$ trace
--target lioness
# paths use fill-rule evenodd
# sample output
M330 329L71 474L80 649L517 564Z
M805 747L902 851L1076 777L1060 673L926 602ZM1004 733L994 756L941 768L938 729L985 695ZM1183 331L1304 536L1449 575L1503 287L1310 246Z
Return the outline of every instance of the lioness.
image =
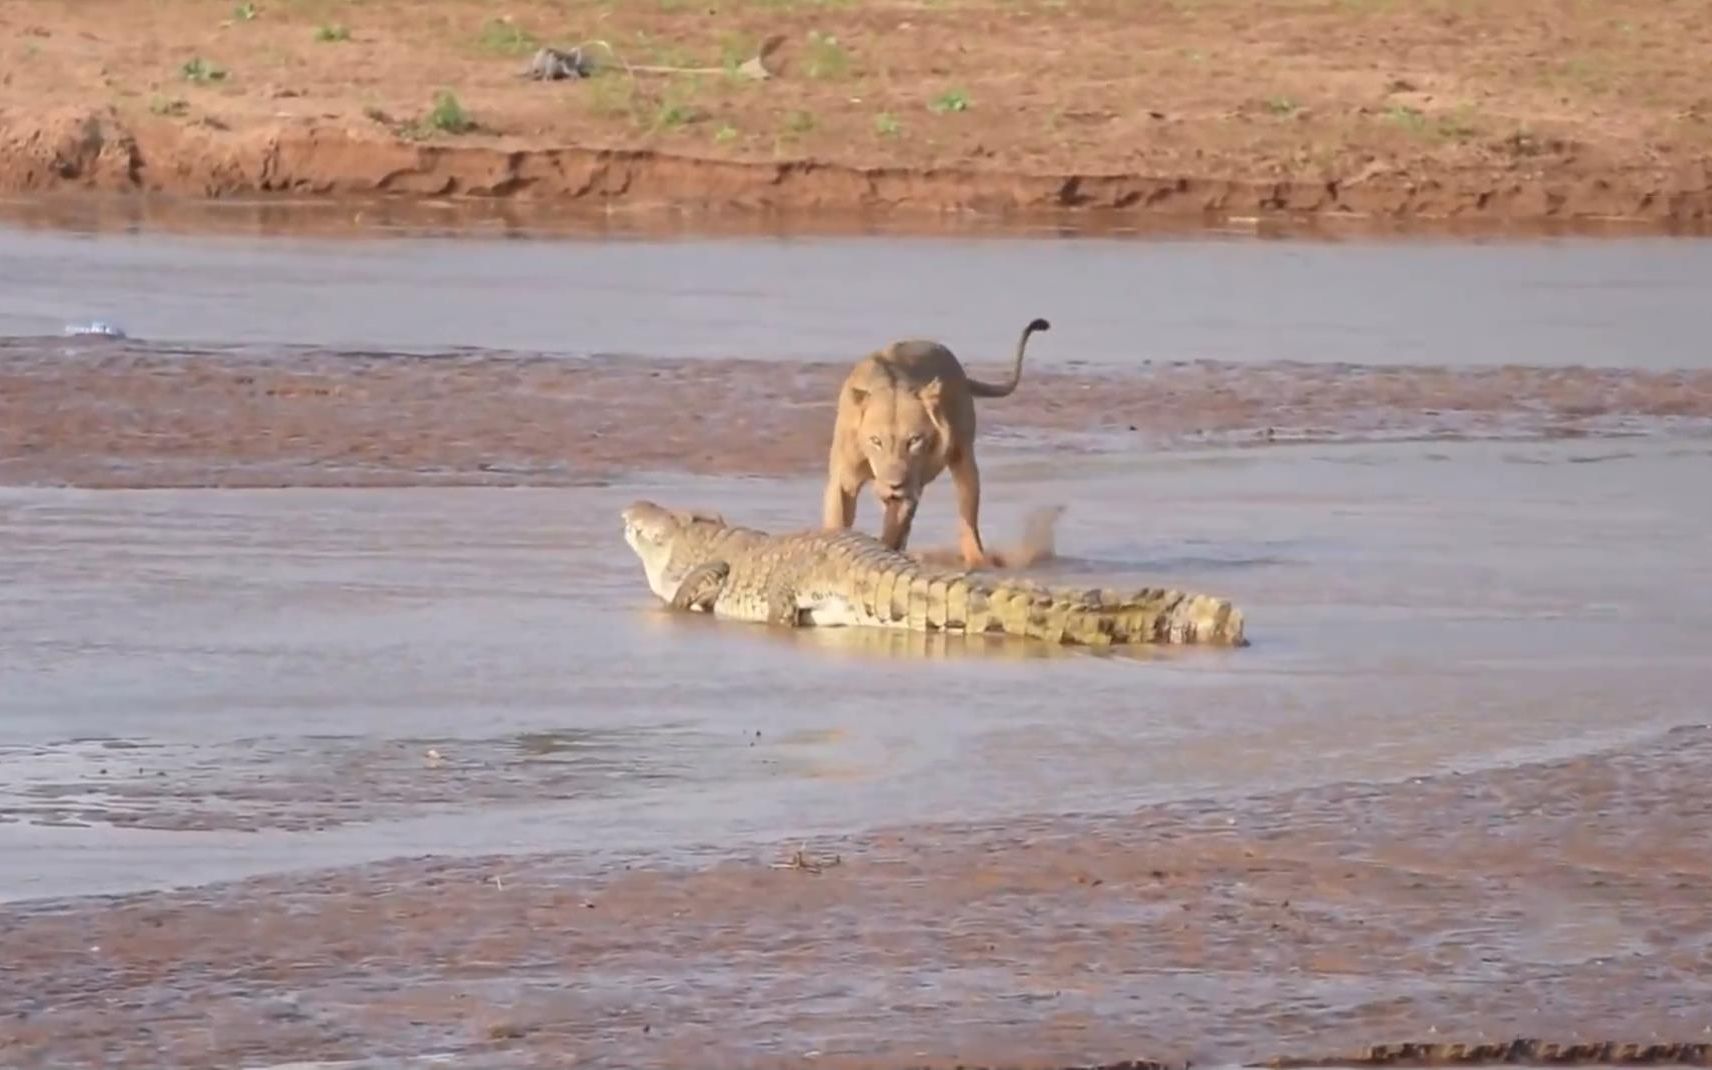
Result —
M836 529L854 526L858 492L870 479L885 512L881 541L894 550L903 552L923 488L949 467L958 492L959 548L967 568L990 564L978 530L980 483L974 448L977 425L974 398L1008 397L1019 384L1026 345L1032 333L1051 329L1047 319L1035 318L1022 330L1008 383L999 386L971 378L947 346L927 339L896 341L860 360L840 387L823 504L823 528Z

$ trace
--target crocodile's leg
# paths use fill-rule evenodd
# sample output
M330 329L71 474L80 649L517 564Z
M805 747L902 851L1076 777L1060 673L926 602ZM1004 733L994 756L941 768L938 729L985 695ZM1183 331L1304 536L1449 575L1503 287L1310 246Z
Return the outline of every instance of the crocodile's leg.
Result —
M766 585L765 595L767 610L767 624L796 628L801 625L802 616L794 588L789 582L776 577Z
M730 573L730 565L722 560L698 565L687 573L669 603L672 609L680 610L712 612L713 605L724 586Z

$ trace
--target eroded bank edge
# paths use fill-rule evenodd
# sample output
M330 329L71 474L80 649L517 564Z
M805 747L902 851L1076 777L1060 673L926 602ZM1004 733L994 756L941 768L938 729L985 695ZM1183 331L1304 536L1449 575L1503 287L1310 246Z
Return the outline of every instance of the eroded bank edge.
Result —
M1435 168L1416 173L1390 170L1345 180L1255 180L1188 175L1015 173L969 167L860 167L808 159L756 162L700 158L625 147L538 146L495 138L472 144L423 143L315 123L271 124L225 131L123 117L111 108L48 117L0 111L0 194L27 196L67 191L164 194L193 199L268 196L426 201L497 200L561 210L573 206L666 210L751 226L759 215L862 216L867 223L889 216L915 228L942 229L946 218L1007 220L1024 229L1054 218L1107 227L1192 221L1203 226L1296 221L1362 227L1407 221L1490 228L1571 223L1628 231L1702 234L1712 232L1712 179L1642 167L1618 167L1593 175L1526 174L1493 168Z

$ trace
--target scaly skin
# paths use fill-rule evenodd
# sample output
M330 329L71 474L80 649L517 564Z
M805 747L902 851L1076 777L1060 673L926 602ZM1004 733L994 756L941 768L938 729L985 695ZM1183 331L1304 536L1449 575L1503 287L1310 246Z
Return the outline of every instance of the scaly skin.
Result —
M677 609L707 611L720 618L798 627L847 625L972 634L1001 634L1092 646L1147 643L1247 645L1242 612L1222 598L1166 589L1143 589L1129 592L1051 588L1020 579L986 579L963 572L928 568L861 532L820 530L776 535L727 523L717 516L670 510L649 501L637 501L623 511L626 541L641 559L652 591Z

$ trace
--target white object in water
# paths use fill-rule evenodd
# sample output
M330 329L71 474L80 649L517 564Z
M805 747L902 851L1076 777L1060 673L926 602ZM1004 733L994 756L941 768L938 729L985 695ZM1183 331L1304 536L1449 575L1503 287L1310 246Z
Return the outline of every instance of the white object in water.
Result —
M87 324L80 324L69 325L64 328L65 335L97 335L122 339L128 337L121 327L101 321L94 321Z

